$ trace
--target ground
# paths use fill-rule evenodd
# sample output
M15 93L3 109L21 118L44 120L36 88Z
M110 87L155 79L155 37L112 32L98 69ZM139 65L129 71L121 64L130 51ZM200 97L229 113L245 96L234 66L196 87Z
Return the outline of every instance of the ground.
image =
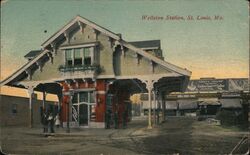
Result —
M119 155L126 154L131 155L146 154L150 154L154 155L159 154L207 154L229 154L234 147L247 132L241 131L235 128L226 128L209 123L206 121L199 121L195 118L187 117L171 117L166 120L166 122L151 129L147 129L147 119L138 118L129 123L127 129L71 129L71 133L65 133L65 129L57 129L55 136L44 137L41 128L33 128L31 129L23 127L1 127L1 145L3 152L15 154L49 154L53 155L62 154L101 155ZM245 145L237 152L240 153L246 152L248 146Z

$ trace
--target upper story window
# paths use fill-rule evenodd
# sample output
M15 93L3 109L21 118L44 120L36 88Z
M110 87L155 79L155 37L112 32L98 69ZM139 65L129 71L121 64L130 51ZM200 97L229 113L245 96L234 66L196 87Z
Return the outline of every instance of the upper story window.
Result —
M94 42L92 43L88 43L77 45L63 46L59 49L63 50L64 54L64 64L59 66L59 70L63 72L79 71L92 70L96 71L100 68L99 67L97 48L98 42ZM98 73L100 71L99 69Z
M65 50L65 65L70 66L77 66L88 65L92 65L94 60L94 52L93 47L87 47L85 48L68 49Z

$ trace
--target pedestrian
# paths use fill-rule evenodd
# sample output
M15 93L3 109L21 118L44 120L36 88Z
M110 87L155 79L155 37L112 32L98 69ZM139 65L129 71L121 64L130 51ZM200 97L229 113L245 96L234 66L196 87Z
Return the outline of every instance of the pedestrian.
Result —
M50 110L49 112L48 119L47 118L48 122L48 123L50 130L51 133L54 133L54 119L53 114Z
M57 114L55 118L55 125L58 129L60 125L60 123L59 114Z
M46 113L45 109L42 107L40 107L41 118L41 122L43 129L43 133L47 133L48 131L48 123L47 118L48 120L47 116L48 116Z

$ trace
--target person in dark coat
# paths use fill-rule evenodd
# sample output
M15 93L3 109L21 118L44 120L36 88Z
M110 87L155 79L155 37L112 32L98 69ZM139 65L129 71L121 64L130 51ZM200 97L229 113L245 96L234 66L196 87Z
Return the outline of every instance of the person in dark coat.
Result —
M54 117L52 111L50 110L48 114L48 119L47 117L49 127L50 129L50 133L54 133Z
M40 109L41 117L41 123L43 127L43 133L47 133L48 131L48 123L47 118L48 120L47 116L48 116L45 110L45 108L44 110L42 106Z

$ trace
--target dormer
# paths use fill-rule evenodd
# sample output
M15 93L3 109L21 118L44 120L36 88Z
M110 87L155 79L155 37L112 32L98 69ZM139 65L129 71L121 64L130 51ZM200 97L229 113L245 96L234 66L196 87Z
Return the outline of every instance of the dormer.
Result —
M138 48L140 48L145 51L163 60L164 58L162 54L161 45L160 40L149 40L145 41L138 41L128 42Z
M29 62L31 60L42 52L42 50L33 50L29 52L23 57L26 58Z

